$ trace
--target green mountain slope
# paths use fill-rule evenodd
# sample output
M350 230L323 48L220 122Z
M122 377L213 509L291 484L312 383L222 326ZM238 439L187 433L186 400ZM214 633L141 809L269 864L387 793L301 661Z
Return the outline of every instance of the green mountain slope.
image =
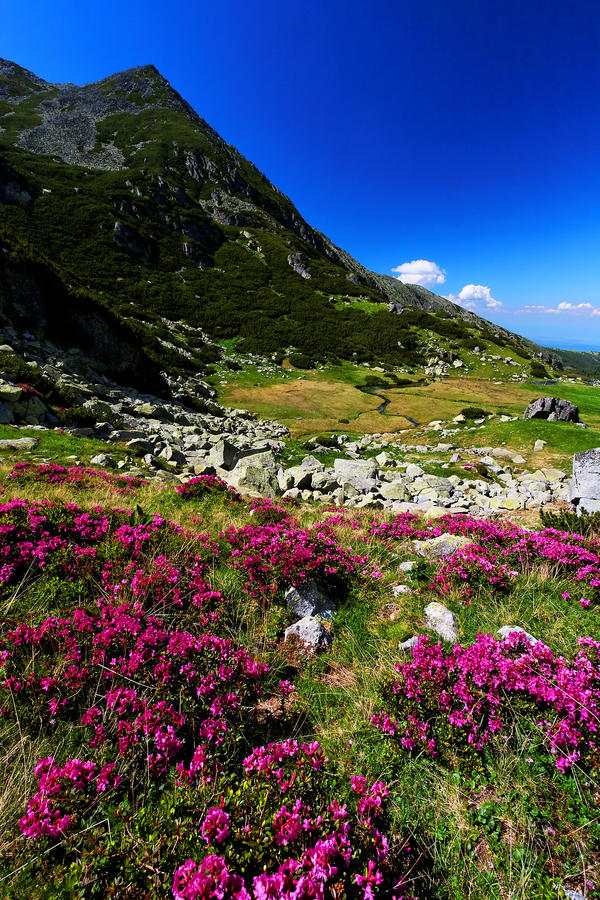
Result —
M135 68L90 85L50 84L11 62L0 60L0 245L2 249L0 315L14 316L14 266L36 263L61 281L63 295L85 297L87 303L110 313L138 341L151 366L171 373L200 371L215 358L214 342L237 338L240 351L277 355L293 349L315 360L356 359L390 366L423 362L420 334L427 331L472 344L498 340L528 353L521 339L418 286L405 285L392 277L372 273L304 221L289 199L194 112L152 65ZM182 322L196 329L183 335L174 332L172 322ZM29 328L40 327L33 314Z

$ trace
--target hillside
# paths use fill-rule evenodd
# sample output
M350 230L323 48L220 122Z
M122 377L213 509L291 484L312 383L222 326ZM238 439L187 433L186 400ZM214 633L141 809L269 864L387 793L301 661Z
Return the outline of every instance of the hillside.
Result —
M149 372L179 375L209 374L224 341L235 341L237 351L281 358L290 351L302 354L308 362L363 361L390 367L426 366L432 337L455 341L456 347L500 344L528 357L533 351L527 342L418 286L406 285L389 276L370 272L305 222L290 200L192 110L152 65L132 69L83 87L48 83L13 63L0 60L0 316L19 321L39 336L56 335L51 322L82 303L91 317L118 323L119 334L144 354ZM48 297L47 280L59 281L41 321L34 296ZM30 284L23 287L24 269Z
M454 900L598 898L600 832L597 815L599 762L596 726L600 710L599 602L600 545L597 521L572 534L573 516L548 517L542 530L465 515L426 520L412 514L336 509L245 496L209 474L164 487L142 478L72 463L98 450L98 442L45 431L30 450L2 448L0 526L0 747L0 874L4 898L148 898L253 900L310 898ZM316 655L298 639L311 608Z

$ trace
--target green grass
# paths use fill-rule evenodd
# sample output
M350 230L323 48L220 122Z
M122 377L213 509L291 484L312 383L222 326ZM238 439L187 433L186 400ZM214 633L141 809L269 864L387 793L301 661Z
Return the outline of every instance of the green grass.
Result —
M423 566L415 577L399 575L398 562L415 556L409 541L390 548L381 543L370 543L362 527L357 530L339 528L339 540L357 553L367 553L383 574L382 580L352 581L348 594L339 593L332 652L311 661L289 655L279 642L283 630L291 620L279 592L266 607L249 599L242 589L242 576L225 553L216 558L210 580L228 598L227 634L269 663L273 679L292 678L297 687L294 734L300 740L319 739L330 758L346 773L361 772L386 781L391 788L395 829L409 836L421 854L426 873L419 896L439 900L526 898L530 900L559 899L546 875L548 859L552 859L557 882L578 886L578 848L588 848L590 867L595 863L590 849L597 836L589 782L561 774L545 762L533 734L525 728L514 744L489 749L486 775L422 756L398 755L383 741L368 719L380 706L380 681L394 672L397 642L423 630L423 607L437 595L430 587L435 566ZM442 599L459 617L461 641L471 642L481 630L494 633L502 624L519 625L548 643L557 652L572 656L578 635L600 633L599 609L582 610L576 601L561 597L568 583L546 570L521 571L505 595L482 588L466 607L457 593L451 593ZM187 527L217 533L228 526L252 523L245 508L224 503L219 496L185 503L172 489L147 485L125 503L139 502L144 510L160 512ZM92 488L82 493L44 485L11 486L5 498L15 493L66 499L88 506L114 504L105 487ZM54 454L63 461L76 450L81 459L103 448L100 442L41 431L37 456ZM305 526L324 513L307 505L298 511ZM389 587L403 579L412 591L393 600ZM36 604L49 595L36 587ZM12 435L15 429L2 427L0 437ZM557 837L544 838L551 824ZM291 444L290 451L301 452L300 444ZM366 523L366 512L357 517Z

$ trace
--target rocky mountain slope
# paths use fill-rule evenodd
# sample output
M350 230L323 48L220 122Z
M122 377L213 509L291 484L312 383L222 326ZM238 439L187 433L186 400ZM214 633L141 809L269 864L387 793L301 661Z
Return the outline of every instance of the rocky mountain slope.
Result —
M257 168L227 143L185 102L153 66L137 67L89 85L51 84L11 62L0 59L0 315L8 322L17 314L21 323L41 337L59 338L66 322L71 343L79 332L110 367L118 354L125 378L144 368L156 382L161 371L176 375L204 372L220 355L220 343L233 339L240 350L268 355L297 351L313 360L356 359L392 366L424 363L418 329L464 341L500 340L529 356L529 343L428 291L370 271L305 222L293 205ZM115 353L110 341L95 340L109 320L124 352ZM132 363L132 346L145 360ZM39 315L40 295L46 298L43 317ZM173 331L172 321L184 323L185 329Z

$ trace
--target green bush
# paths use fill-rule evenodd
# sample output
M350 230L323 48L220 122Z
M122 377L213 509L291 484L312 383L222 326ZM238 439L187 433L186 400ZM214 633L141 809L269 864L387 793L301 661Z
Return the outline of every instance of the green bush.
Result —
M467 419L472 420L482 418L487 415L486 411L481 408L477 407L468 407L461 410L461 414Z
M57 409L56 414L59 424L74 427L92 427L96 422L96 417L95 413L83 406L75 406L68 409Z
M545 367L539 362L533 361L530 367L530 373L533 378L538 378L545 379L549 377L548 373Z
M314 368L314 361L304 354L300 352L289 354L288 360L293 367L303 369L305 370Z
M584 535L586 538L598 538L600 535L600 512L590 514L584 511L579 517L576 512L572 510L566 510L555 513L547 512L540 510L540 521L544 528L552 528L560 531Z

